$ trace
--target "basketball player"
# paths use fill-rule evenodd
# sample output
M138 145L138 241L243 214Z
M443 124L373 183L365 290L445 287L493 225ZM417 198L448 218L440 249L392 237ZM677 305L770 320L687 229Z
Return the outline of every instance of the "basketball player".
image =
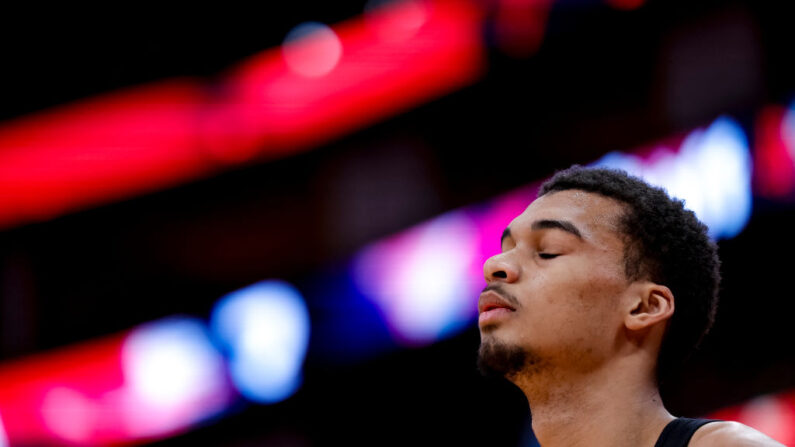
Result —
M670 199L665 192L623 172L575 166L557 174L540 188L539 197L511 222L502 237L502 251L484 263L486 286L478 301L481 338L478 363L483 373L505 377L521 389L530 403L533 430L543 447L782 446L777 442L749 427L733 422L677 419L664 408L657 385L684 360L710 328L716 311L719 276L719 262L715 245L708 239L705 226L677 200Z

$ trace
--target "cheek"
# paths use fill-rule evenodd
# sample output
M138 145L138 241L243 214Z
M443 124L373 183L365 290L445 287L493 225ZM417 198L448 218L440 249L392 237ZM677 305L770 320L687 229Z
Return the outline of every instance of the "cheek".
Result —
M571 329L571 335L581 334L587 338L601 338L601 336L609 336L610 330L617 322L617 305L625 283L622 275L617 275L615 270L605 265L578 263L573 263L564 267L555 278L561 278L555 282L550 281L552 275L546 275L547 286L550 291L545 297L548 306L556 310L556 314L548 315L550 322Z
M566 265L567 271L562 273L561 277L565 277L570 282L581 290L581 298L587 302L593 302L595 297L607 295L615 295L619 293L621 288L626 286L623 259L616 258L615 252L604 250L574 259Z
M558 342L591 345L603 338L608 339L612 334L614 326L619 323L616 312L618 300L622 291L623 273L618 274L607 265L572 259L569 263L563 263L544 269L526 270L523 287L516 291L523 306L521 319L510 330L514 339L547 342L554 344Z

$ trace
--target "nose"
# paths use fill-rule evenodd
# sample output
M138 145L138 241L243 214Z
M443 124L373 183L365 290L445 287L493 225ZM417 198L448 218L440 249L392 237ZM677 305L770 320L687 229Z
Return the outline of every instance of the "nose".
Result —
M500 253L489 258L484 264L484 277L487 283L490 283L496 281L501 281L511 283L517 281L519 277L519 268L507 255L507 253Z

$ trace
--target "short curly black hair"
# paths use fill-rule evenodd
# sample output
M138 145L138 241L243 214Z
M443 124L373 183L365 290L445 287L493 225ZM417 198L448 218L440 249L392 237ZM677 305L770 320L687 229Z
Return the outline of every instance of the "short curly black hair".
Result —
M708 237L707 228L692 211L685 208L683 201L669 197L665 191L623 171L604 168L591 168L576 165L557 173L540 187L538 197L555 192L574 189L594 193L623 202L627 207L620 224L625 237L624 261L626 275L630 280L647 279L667 287L674 293L675 309L664 338L657 364L657 378L661 383L679 368L699 345L713 324L717 308L720 277L720 263L716 244Z

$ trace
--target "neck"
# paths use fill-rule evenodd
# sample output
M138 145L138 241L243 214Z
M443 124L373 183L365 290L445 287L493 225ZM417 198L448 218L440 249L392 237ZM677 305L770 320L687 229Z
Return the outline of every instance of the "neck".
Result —
M530 404L533 430L543 447L575 446L653 446L665 425L673 419L663 405L651 371L645 372L629 359L624 359L590 372L569 374L558 371L536 371L528 375L518 375L512 379L524 392Z

